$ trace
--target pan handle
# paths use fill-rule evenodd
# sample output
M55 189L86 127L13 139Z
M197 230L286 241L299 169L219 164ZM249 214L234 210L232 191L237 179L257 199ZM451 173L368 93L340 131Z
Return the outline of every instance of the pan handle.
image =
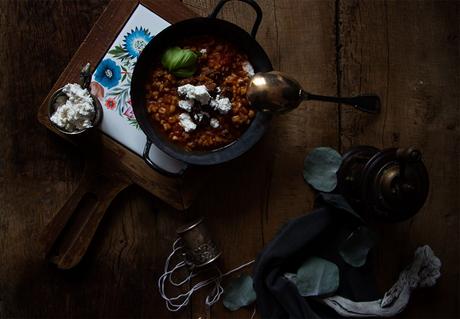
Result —
M185 169L183 169L179 172L177 173L173 173L165 170L157 165L150 159L149 155L152 144L152 143L147 137L146 143L144 147L143 154L143 158L147 165L148 165L155 170L162 174L166 176L174 177L178 177L183 176L184 172L185 174Z
M253 38L255 38L260 24L262 19L262 11L259 5L253 0L237 0L243 2L244 2L248 4L255 10L256 14L256 19L252 28L251 33L250 33ZM221 0L216 6L209 16L207 17L212 18L216 18L218 14L221 10L224 5L231 0Z

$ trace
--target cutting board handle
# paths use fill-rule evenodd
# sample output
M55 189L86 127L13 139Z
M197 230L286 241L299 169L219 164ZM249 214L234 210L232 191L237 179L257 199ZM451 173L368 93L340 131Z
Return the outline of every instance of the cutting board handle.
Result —
M46 257L60 269L68 269L72 268L78 264L86 252L99 225L108 207L117 194L132 183L127 179L115 177L109 177L102 175L96 175L90 170L86 170L84 175L80 183L77 188L63 206L44 229L41 237L41 241Z

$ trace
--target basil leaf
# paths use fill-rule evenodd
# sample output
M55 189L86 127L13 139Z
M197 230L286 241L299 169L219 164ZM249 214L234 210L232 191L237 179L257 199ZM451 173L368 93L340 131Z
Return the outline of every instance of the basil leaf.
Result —
M196 66L198 58L198 54L191 50L187 49L182 49L178 47L173 47L166 50L162 57L161 62L163 66L176 76L181 77L191 77L196 70Z
M196 70L196 67L194 67L190 69L181 69L173 71L173 73L175 76L184 78L193 76Z

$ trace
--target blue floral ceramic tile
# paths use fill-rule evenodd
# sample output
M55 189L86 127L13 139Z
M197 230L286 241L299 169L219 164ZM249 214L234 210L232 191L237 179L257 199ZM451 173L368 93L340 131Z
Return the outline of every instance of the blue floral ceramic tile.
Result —
M170 24L166 21L140 4L133 13L97 67L93 75L91 85L91 91L100 101L103 107L103 119L100 126L102 131L141 156L146 140L146 136L140 129L134 115L131 104L130 91L131 76L139 55L152 38ZM186 167L183 163L170 157L157 148L152 146L150 157L157 165L170 172L178 172Z

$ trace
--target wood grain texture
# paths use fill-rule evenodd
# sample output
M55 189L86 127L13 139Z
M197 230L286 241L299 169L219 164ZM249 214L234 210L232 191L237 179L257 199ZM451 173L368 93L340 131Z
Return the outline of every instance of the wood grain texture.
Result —
M381 239L376 258L377 271L380 287L383 292L392 285L401 268L410 262L416 247L426 244L430 245L443 264L441 281L433 288L415 292L407 310L400 318L451 318L459 316L459 256L460 252L459 237L459 177L460 135L459 131L460 117L460 94L458 88L460 84L460 48L459 44L460 26L458 19L460 11L460 3L456 1L342 1L340 5L340 52L341 86L342 96L375 91L382 97L383 107L382 114L376 118L358 114L344 106L342 110L341 137L344 150L352 145L367 144L382 148L415 146L421 149L430 177L430 193L424 208L412 220L396 225L380 226Z
M375 256L380 288L384 291L394 280L400 269L410 262L415 246L429 243L443 261L443 277L437 286L416 292L403 318L459 318L459 290L459 150L459 3L455 1L363 1L343 0L317 1L259 0L264 12L264 19L257 38L270 56L275 68L292 74L312 93L345 95L373 91L383 97L384 113L377 118L359 114L354 110L332 104L306 103L294 112L275 119L268 133L255 149L239 159L214 169L202 192L186 215L171 208L138 186L129 187L117 197L109 208L82 263L72 271L58 271L43 261L37 240L39 233L76 187L84 166L83 159L77 150L39 125L36 120L37 106L48 92L106 6L108 0L66 1L61 0L23 1L0 1L0 75L0 98L3 102L0 114L0 269L0 318L33 317L76 318L250 318L252 307L231 313L218 304L209 311L203 306L204 292L194 298L191 306L182 312L172 314L167 311L157 291L156 282L175 236L175 229L188 219L202 215L224 253L218 265L225 271L253 258L287 219L308 212L312 205L312 194L301 178L304 157L311 148L322 145L346 148L363 143L380 147L416 145L422 149L431 177L431 192L427 203L421 212L409 222L397 225L379 226L382 239ZM221 16L249 30L254 15L246 5L230 3ZM217 0L183 0L184 4L199 15L207 15ZM154 0L155 5L172 3L165 0Z
M204 187L202 196L197 198L190 210L190 216L204 215L207 226L211 229L215 240L223 253L218 263L219 268L225 272L253 259L263 246L263 234L261 230L261 210L266 200L266 189L260 186L267 184L267 174L270 168L272 155L267 137L265 137L256 147L240 158L220 167ZM255 15L248 5L239 3L228 3L218 17L232 22L246 30L251 30ZM224 308L221 301L209 310L203 303L209 290L205 289L193 298L192 309L192 318L209 318L214 317L227 318L235 315ZM191 8L203 15L208 15L217 3L217 1L203 1L192 4ZM257 38L265 49L264 43L271 32L266 19L260 27ZM253 308L239 310L238 317L250 317ZM272 8L266 3L260 3L265 15L270 14ZM238 273L250 273L251 266ZM267 51L270 57L272 52ZM183 2L187 4L192 2Z
M304 103L302 107L291 113L275 118L267 134L258 146L245 156L227 165L213 182L208 184L203 196L197 198L192 209L193 213L205 215L209 226L216 232L215 236L223 251L220 266L224 272L256 257L261 248L268 242L288 219L302 215L313 207L313 195L302 177L303 160L308 151L322 144L338 148L337 129L337 106L314 103ZM335 94L336 88L334 5L334 1L258 1L263 11L264 15L257 39L269 56L275 69L293 75L300 83L311 91L326 94ZM210 313L203 305L204 294L200 294L193 300L193 317L232 318L251 317L253 308L243 309L233 313L225 309L221 303L213 307ZM236 2L226 4L220 17L236 24L248 31L253 24L254 14L248 5ZM207 15L219 1L196 1L186 0L185 3L202 15ZM244 272L250 273L251 267Z
M44 229L40 238L46 258L60 269L70 269L78 265L91 243L99 225L113 200L120 192L132 184L128 178L119 176L113 177L99 172L100 168L100 163L95 163L92 167L86 167L83 177L75 191L69 197L62 207Z
M37 108L106 6L107 1L101 0L93 1L0 1L0 38L5 45L0 52L0 73L5 80L1 81L2 111L0 117L0 243L0 318L22 317L79 318L102 317L140 317L163 318L169 315L166 309L160 305L160 299L155 286L155 279L162 271L162 264L168 252L174 229L180 225L180 214L162 203L138 187L127 188L111 205L96 234L95 240L79 267L69 272L58 271L44 261L37 239L42 229L76 187L84 166L80 152L45 129L36 120ZM178 319L188 314L179 314Z

